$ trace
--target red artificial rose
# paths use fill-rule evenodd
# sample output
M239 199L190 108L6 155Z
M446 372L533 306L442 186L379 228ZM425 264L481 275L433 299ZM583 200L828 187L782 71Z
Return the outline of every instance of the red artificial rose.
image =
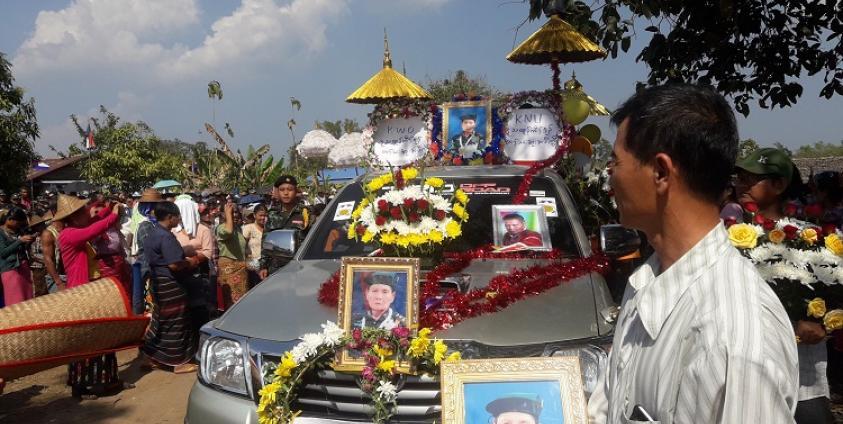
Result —
M404 338L409 337L410 332L408 327L399 326L393 328L392 331L393 336L397 337L398 338Z
M366 229L366 227L362 225L358 225L356 229L357 234L360 236L361 236L365 233Z
M813 218L820 218L823 214L823 207L819 204L815 203L805 207L804 212L808 217Z
M798 234L799 230L798 227L791 225L786 225L783 229L786 235L788 240L792 240L795 239Z
M377 205L379 210L382 211L388 211L389 207L389 203L385 200L382 199L378 201Z
M775 226L775 221L769 219L765 219L763 223L763 227L765 231L770 231L774 229L776 225Z
M390 213L393 218L398 219L402 218L402 213L399 207L393 207L390 209Z
M386 221L387 221L386 217L382 216L377 216L375 219L375 221L376 225L381 226L385 225Z
M463 161L461 156L456 156L453 161L454 165L458 165L456 166L462 165Z
M415 203L414 199L412 199L408 198L403 201L403 207L407 209L412 208Z
M752 213L754 213L758 212L759 208L756 202L747 202L742 205L745 211Z
M755 215L753 219L755 223L759 225L763 225L765 222L766 218L759 214L760 215Z
M436 210L434 214L436 220L440 221L444 220L446 216L446 212L442 210Z
M408 218L411 223L420 221L420 218L417 212L412 212L409 216Z
M420 210L424 210L428 209L430 204L429 203L427 200L423 199L419 199L416 203L416 205Z
M824 233L822 229L818 227L812 227L812 229L816 232L819 239L822 240L823 236L824 238Z
M725 226L728 228L737 223L737 221L735 217L727 217L724 221Z
M825 224L822 229L824 235L830 235L836 233L837 229L837 227L833 224Z
M793 217L797 215L798 211L798 205L797 205L793 203L788 203L785 207L784 211L785 215L789 217Z

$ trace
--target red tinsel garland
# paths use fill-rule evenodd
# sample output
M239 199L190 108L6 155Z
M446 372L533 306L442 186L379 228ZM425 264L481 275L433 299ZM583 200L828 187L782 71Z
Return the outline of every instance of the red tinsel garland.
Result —
M592 272L604 272L610 263L605 256L599 255L562 262L562 253L558 250L547 252L521 252L503 253L493 252L489 246L465 252L449 252L446 256L446 260L428 273L420 295L420 308L419 325L423 327L439 330L450 327L466 319L500 310L521 299L542 293L563 283ZM467 293L451 292L440 298L440 282L446 277L464 270L476 259L538 259L553 260L550 264L517 269L508 274L495 276L485 288L472 290ZM321 304L336 308L338 301L340 271L336 271L320 288L317 298Z

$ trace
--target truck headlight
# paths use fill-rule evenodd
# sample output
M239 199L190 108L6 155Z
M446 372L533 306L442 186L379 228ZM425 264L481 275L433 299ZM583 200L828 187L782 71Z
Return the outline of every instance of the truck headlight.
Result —
M596 388L599 376L607 365L607 354L605 350L596 346L588 346L580 348L563 349L553 352L552 356L578 356L580 359L580 364L583 383L583 388L587 400Z
M241 394L248 395L245 370L244 354L240 343L230 339L213 337L204 342L202 361L200 369L202 380L208 384L215 386L223 390Z

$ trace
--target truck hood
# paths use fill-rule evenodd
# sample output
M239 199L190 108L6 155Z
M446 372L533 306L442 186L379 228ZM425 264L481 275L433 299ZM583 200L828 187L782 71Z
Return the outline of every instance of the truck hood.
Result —
M603 277L593 274L577 278L539 295L526 298L498 312L468 319L447 330L439 332L436 336L451 340L472 340L486 345L501 346L541 343L596 337L609 331L597 312L605 306L607 296L594 288L592 279ZM320 324L339 319L336 308L321 305L317 299L320 286L341 266L338 260L319 260L315 261L293 261L253 289L215 322L215 328L246 337L283 342L295 340L306 333L321 331ZM530 266L534 261L518 261L484 260L475 262L461 273L471 275L471 288L484 287L494 275L509 273L513 267Z

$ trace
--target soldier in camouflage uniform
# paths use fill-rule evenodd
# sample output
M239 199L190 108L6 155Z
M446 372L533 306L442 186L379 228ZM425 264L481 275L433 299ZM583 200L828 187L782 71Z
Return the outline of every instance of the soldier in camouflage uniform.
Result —
M294 176L284 175L276 180L272 193L272 201L267 214L267 219L263 233L264 237L272 231L286 229L298 230L297 247L299 246L310 226L312 215L310 210L302 204L297 197L297 182ZM273 257L267 250L263 249L261 255L259 276L263 279L288 263L289 259Z

